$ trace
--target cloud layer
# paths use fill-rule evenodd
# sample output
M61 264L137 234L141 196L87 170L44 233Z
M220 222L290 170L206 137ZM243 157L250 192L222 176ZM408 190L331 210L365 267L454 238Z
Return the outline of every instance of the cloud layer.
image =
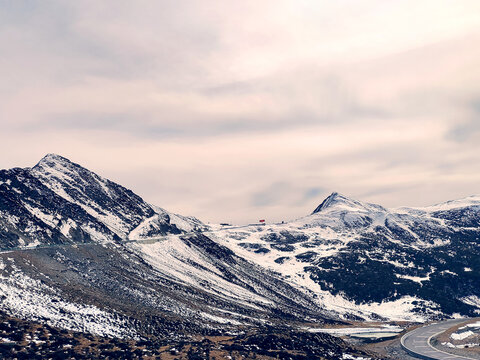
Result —
M0 1L0 122L0 167L31 166L47 152L59 153L133 189L154 204L208 221L250 222L261 218L284 220L308 214L331 190L387 206L424 205L480 192L480 47L480 3L476 1L306 1L165 1Z

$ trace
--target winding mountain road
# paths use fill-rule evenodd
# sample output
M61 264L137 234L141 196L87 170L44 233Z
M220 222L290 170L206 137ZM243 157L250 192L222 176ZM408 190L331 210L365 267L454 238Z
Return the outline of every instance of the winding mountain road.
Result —
M459 324L471 320L463 318L464 319L457 319L440 322L418 328L405 334L401 339L401 345L409 354L420 359L435 360L470 360L476 358L451 354L437 349L432 346L430 342L433 337L442 333Z

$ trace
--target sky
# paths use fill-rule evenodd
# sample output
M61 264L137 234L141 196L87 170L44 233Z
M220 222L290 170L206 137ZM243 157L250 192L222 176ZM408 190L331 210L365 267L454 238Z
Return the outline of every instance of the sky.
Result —
M204 221L242 223L289 220L307 215L334 190L353 198L390 207L423 206L480 193L480 1L454 0L335 0L250 0L68 1L0 0L0 168L34 166L46 153L57 153L129 188L153 204L184 215L193 215Z

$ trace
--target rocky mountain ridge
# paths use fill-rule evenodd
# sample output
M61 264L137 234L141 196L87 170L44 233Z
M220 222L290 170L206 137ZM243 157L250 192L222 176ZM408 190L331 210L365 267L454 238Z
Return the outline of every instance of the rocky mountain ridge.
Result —
M334 192L309 215L287 223L258 226L229 227L204 224L196 218L178 215L149 204L131 191L57 155L49 154L32 168L0 170L0 305L8 314L74 330L120 337L138 337L155 333L165 335L198 332L223 333L253 326L332 322L346 320L398 320L417 321L448 316L478 314L480 307L480 249L480 197L476 196L424 208L387 209L379 205L365 203Z
M135 237L139 239L185 232L202 225L199 220L170 213L163 209L150 205L131 191L92 172L58 155L48 154L32 168L4 170L0 170L0 246L5 249L11 247L80 242L113 242Z

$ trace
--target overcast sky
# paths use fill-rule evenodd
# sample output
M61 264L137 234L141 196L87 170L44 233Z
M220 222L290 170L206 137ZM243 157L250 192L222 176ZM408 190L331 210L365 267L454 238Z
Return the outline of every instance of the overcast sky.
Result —
M149 202L181 214L194 215L204 221L245 223L264 218L277 221L296 218L310 213L331 191L390 207L426 205L480 193L480 0L444 0L389 1L385 0L282 0L62 1L0 0L0 168L32 166L47 153L58 153L133 190Z

